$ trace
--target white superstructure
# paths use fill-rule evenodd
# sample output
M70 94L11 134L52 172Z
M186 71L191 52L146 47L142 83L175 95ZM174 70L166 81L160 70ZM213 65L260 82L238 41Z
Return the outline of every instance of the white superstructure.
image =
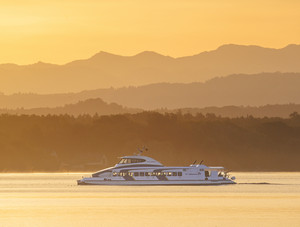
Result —
M194 164L184 167L170 167L164 166L159 162L147 156L135 155L133 156L125 156L121 158L120 162L113 167L101 170L95 173L89 178L82 178L76 182L80 185L152 185L210 185L231 184L235 184L233 176L230 180L223 167L211 167L201 164Z

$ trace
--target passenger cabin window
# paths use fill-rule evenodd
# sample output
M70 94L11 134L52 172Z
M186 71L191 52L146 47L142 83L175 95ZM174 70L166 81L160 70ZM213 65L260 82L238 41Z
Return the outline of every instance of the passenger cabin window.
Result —
M125 172L118 172L120 173L115 172L114 171L113 176L128 176L126 175L132 176L136 176L134 177L141 176L182 176L182 172L127 172L129 173Z
M205 171L205 177L209 177L210 175L210 171Z
M132 158L122 158L119 163L120 164L126 164L137 163L141 163L146 161L144 159Z

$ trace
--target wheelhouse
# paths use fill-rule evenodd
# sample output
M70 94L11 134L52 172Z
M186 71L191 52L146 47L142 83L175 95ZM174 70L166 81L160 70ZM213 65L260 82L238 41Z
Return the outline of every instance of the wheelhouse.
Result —
M137 158L121 158L121 159L118 164L126 164L137 163L141 163L146 161L145 159Z

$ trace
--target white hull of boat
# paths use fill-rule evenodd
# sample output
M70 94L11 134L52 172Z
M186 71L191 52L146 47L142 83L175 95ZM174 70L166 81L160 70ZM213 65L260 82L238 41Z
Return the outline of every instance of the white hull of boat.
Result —
M129 185L135 186L133 185L139 186L144 185L148 186L167 185L217 185L236 184L234 181L228 180L179 180L159 181L150 181L144 180L146 181L140 180L133 181L115 180L102 180L93 179L89 180L85 179L84 181L80 180L77 181L78 185L126 185L131 186Z

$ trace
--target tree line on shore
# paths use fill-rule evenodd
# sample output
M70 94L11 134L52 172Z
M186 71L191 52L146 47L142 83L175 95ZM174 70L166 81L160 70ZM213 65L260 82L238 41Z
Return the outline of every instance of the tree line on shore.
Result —
M213 114L196 114L168 113L162 114L155 112L144 112L133 114L125 114L101 116L97 115L80 115L76 117L69 115L48 115L44 116L30 115L16 115L4 114L0 115L0 171L4 172L53 171L93 171L113 165L117 162L119 157L136 153L138 148L145 145L150 149L144 155L148 155L167 165L181 166L204 160L204 164L211 165L224 166L234 171L299 171L300 145L300 115L296 112L292 113L289 118L255 118L251 116L234 118L219 117Z

